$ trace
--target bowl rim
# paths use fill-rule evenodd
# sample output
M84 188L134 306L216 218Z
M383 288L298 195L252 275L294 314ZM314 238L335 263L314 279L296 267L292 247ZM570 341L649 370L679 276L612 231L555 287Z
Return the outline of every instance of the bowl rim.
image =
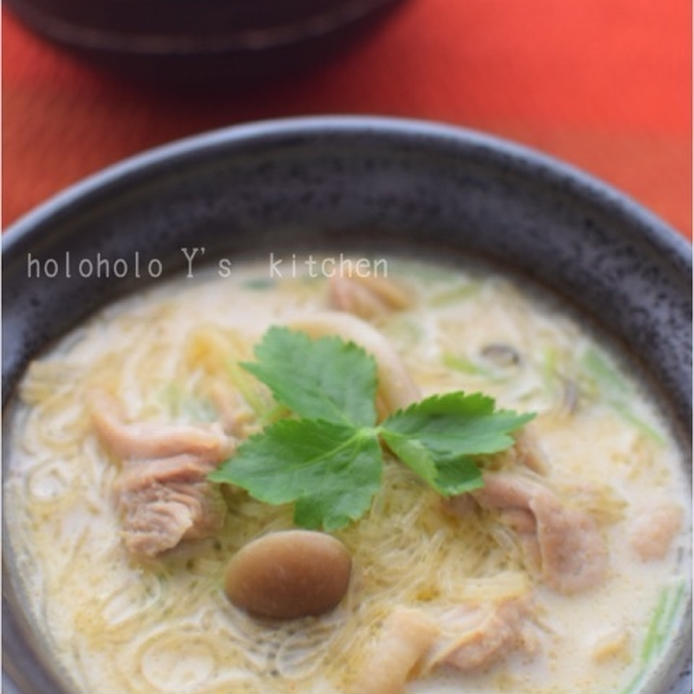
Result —
M180 164L193 163L220 150L234 153L234 148L270 144L295 137L369 136L377 140L384 136L403 141L420 141L427 148L466 155L476 154L491 163L527 172L544 186L560 188L573 197L587 201L633 230L648 245L648 250L666 257L676 265L680 274L687 273L691 290L692 246L684 236L648 209L607 183L570 164L532 148L499 137L463 127L417 119L364 115L322 115L265 120L225 127L176 140L134 155L94 173L59 192L16 220L2 235L2 258L7 262L29 242L48 232L46 227L65 219L84 205L95 204L126 187L150 180ZM652 672L645 683L647 687L658 682L664 671L668 672L685 658L674 640L658 667ZM681 632L686 652L688 634ZM3 664L3 677L10 673ZM687 619L677 622L687 628Z
M148 177L163 167L197 157L220 147L291 136L356 135L370 134L376 136L426 137L447 147L456 146L465 150L480 149L493 160L504 160L533 170L533 174L552 184L570 184L574 195L586 197L603 208L632 224L636 224L655 250L675 258L692 271L692 246L682 233L626 193L578 167L534 148L501 137L465 127L420 119L366 115L321 115L268 119L228 126L181 138L134 154L81 179L48 198L9 225L2 234L2 254L11 254L19 241L36 232L41 226L68 211L75 205L90 201L130 178Z

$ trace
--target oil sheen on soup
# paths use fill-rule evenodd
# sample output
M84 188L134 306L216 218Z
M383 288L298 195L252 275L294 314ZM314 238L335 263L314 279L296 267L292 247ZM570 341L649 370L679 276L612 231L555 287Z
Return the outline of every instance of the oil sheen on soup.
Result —
M194 279L175 279L103 309L27 368L10 420L11 470L5 482L6 516L22 592L37 630L75 691L108 693L433 692L636 692L662 658L688 600L687 549L688 506L681 454L657 405L607 346L553 299L477 265L461 269L391 258L376 271L360 273L346 266L332 278L307 272L280 279L269 277L266 262L238 262L227 278L211 271ZM399 407L440 393L485 393L501 409L536 415L512 434L511 445L500 452L475 456L485 484L464 494L442 495L381 441L381 481L364 515L314 539L318 532L280 535L297 527L293 503L267 503L236 485L210 483L207 475L265 427L297 418L244 363L254 360L254 348L273 325L305 333L306 341L332 335L358 344L375 357L379 379L375 408L380 422ZM267 564L290 563L299 574L308 560L314 588L269 606L274 589L262 589ZM322 608L314 606L325 574L330 586Z

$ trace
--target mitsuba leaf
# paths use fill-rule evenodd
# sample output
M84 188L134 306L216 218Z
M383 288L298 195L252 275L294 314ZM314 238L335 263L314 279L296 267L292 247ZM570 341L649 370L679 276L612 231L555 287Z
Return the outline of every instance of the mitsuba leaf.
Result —
M483 479L479 468L471 456L495 453L507 448L514 442L510 434L531 419L535 415L519 415L514 412L494 410L495 404L493 399L478 393L466 395L462 391L430 397L394 414L381 424L381 434L384 441L400 460L411 468L436 490L443 495L457 494L483 486Z
M375 399L377 373L374 359L358 346L335 337L312 339L303 333L276 327L270 329L255 350L258 361L242 366L270 387L277 402L301 418L279 420L242 444L236 454L208 476L212 481L239 485L258 500L273 504L294 503L294 519L297 526L335 530L364 515L380 485L382 465L381 440L403 462L440 494L448 496L483 487L483 477L475 457L497 453L514 444L511 434L535 416L496 409L494 399L479 393L468 395L458 392L432 396L393 414L376 427Z
M448 496L474 490L483 486L483 480L481 472L478 466L472 458L466 456L450 459L438 457L419 440L386 430L382 430L381 434L384 441L395 455L429 484L434 490L445 496Z
M373 426L376 418L374 401L377 384L377 373L374 359L353 342L346 342L337 337L326 337L312 339L304 333L281 327L271 327L254 350L258 362L245 363L241 365L270 388L276 400L301 417L312 419L318 419L356 426Z
M235 484L245 489L258 500L273 504L295 502L295 523L301 527L335 530L360 517L368 509L381 481L382 457L376 430L356 428L322 420L288 420L279 421L242 444L237 453L209 476L210 480Z
M456 459L463 456L492 454L506 449L514 442L510 434L532 419L535 414L518 414L512 411L495 410L495 400L478 392L467 396L462 392L454 392L441 395L434 395L392 415L381 424L383 432L393 432L419 441L431 454L435 461Z
M437 463L437 473L435 489L445 496L455 495L475 490L484 486L484 482L479 465L472 458L465 456L464 457L452 460L442 460Z

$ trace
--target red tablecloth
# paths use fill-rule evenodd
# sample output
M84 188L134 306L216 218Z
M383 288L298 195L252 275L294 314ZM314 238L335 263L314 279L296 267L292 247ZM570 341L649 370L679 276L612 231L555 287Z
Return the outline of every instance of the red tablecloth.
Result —
M31 35L5 11L3 30L3 200L5 225L64 186L125 156L178 137L245 120L306 113L383 113L435 119L489 131L530 144L574 163L620 187L669 221L686 236L691 236L691 9L689 0L408 0L382 27L337 60L318 66L300 77L270 85L259 93L211 99L154 95L123 83L79 62Z

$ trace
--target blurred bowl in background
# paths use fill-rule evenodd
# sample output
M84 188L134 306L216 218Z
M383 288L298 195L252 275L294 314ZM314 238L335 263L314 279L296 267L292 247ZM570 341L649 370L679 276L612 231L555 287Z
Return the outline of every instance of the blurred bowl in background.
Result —
M7 4L19 19L38 34L96 63L140 79L154 80L158 83L216 85L246 83L310 66L316 60L338 52L369 27L376 25L399 0L7 0Z

